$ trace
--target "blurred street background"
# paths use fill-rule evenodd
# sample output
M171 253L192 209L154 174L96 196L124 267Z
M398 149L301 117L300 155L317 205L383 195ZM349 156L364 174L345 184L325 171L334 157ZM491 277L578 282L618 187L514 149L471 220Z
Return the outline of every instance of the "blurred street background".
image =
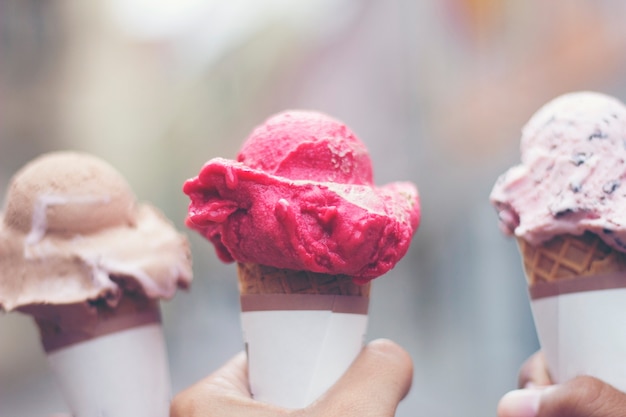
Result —
M518 160L519 130L537 108L556 95L573 90L598 90L626 100L626 2L615 0L387 0L249 0L0 0L0 190L3 195L12 173L41 152L63 149L84 150L106 159L126 177L140 199L157 205L192 240L195 278L190 291L162 304L174 393L206 376L243 348L239 325L239 305L234 265L221 265L208 242L183 228L188 201L180 186L213 156L232 158L251 129L272 114L290 108L314 109L328 113L349 125L370 149L377 184L406 179L417 183L422 201L422 224L407 255L392 272L374 281L368 340L383 337L395 340L410 352L416 365L412 390L398 410L397 416L494 416L498 399L516 385L518 366L538 347L515 241L502 237L487 197L498 175ZM67 410L41 349L34 323L25 315L0 313L0 417L42 417Z

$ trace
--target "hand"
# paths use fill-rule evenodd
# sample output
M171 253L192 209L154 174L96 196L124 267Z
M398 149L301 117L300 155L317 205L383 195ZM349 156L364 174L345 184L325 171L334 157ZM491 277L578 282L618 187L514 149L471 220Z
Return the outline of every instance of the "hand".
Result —
M306 417L394 417L398 404L407 394L411 386L413 369L412 361L408 353L398 345L388 340L376 340L367 345L339 381L318 400L303 410L290 410L253 400L248 387L246 356L242 351L216 372L176 396L171 404L170 417L273 417L279 416Z
M527 360L520 370L519 385L521 389L510 392L503 396L498 405L498 417L609 417L626 416L626 394L595 378L587 376L580 376L561 384L553 385L547 372L543 355L539 351Z

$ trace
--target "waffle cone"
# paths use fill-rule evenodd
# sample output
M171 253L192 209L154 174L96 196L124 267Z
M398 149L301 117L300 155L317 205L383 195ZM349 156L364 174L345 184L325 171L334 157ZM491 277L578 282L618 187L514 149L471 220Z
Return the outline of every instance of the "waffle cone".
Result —
M626 254L615 250L610 247L595 234L587 232L581 236L567 235L559 235L541 245L534 246L522 239L518 238L518 244L523 260L523 265L529 286L539 282L551 282L563 279L614 272L626 272Z
M80 303L62 305L44 305L32 306L28 309L22 309L27 313L33 315L39 330L41 341L45 351L49 352L102 336L135 327L160 322L160 313L158 301L141 296L125 295L114 308L101 299L90 304Z
M344 275L333 275L327 274L276 268L263 265L248 263L238 263L239 290L241 294L315 294L361 296L369 297L370 289L370 283L362 285L355 284L350 276Z

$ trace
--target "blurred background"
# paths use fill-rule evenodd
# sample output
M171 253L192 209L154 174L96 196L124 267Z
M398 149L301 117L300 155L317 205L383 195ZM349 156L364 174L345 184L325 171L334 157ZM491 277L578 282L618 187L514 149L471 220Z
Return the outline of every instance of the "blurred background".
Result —
M518 366L538 347L516 244L500 234L488 196L496 177L517 160L520 128L537 108L555 96L568 91L586 89L602 91L626 100L626 3L619 0L390 0L383 2L368 0L151 0L0 0L0 190L3 194L12 173L41 152L62 149L86 150L107 160L124 174L140 198L158 206L188 235L193 246L195 280L190 291L162 304L174 392L178 392L216 369L242 348L234 266L220 264L209 244L183 227L188 201L180 190L184 180L195 175L206 160L216 156L232 158L251 129L271 114L289 108L318 109L346 122L371 150L377 184L409 179L419 185L424 219L408 254L392 272L374 281L368 338L389 337L404 346L415 360L414 386L398 411L397 416L494 416L498 398L516 385ZM33 322L20 314L0 314L0 417L46 416L66 409L44 357Z

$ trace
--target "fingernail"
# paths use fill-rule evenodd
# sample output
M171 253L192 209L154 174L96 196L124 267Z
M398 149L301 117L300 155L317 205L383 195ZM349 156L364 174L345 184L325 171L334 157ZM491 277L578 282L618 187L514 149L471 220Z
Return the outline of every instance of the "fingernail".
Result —
M544 390L542 389L518 389L510 392L504 395L498 405L498 416L507 417L536 417L538 412L541 396Z

